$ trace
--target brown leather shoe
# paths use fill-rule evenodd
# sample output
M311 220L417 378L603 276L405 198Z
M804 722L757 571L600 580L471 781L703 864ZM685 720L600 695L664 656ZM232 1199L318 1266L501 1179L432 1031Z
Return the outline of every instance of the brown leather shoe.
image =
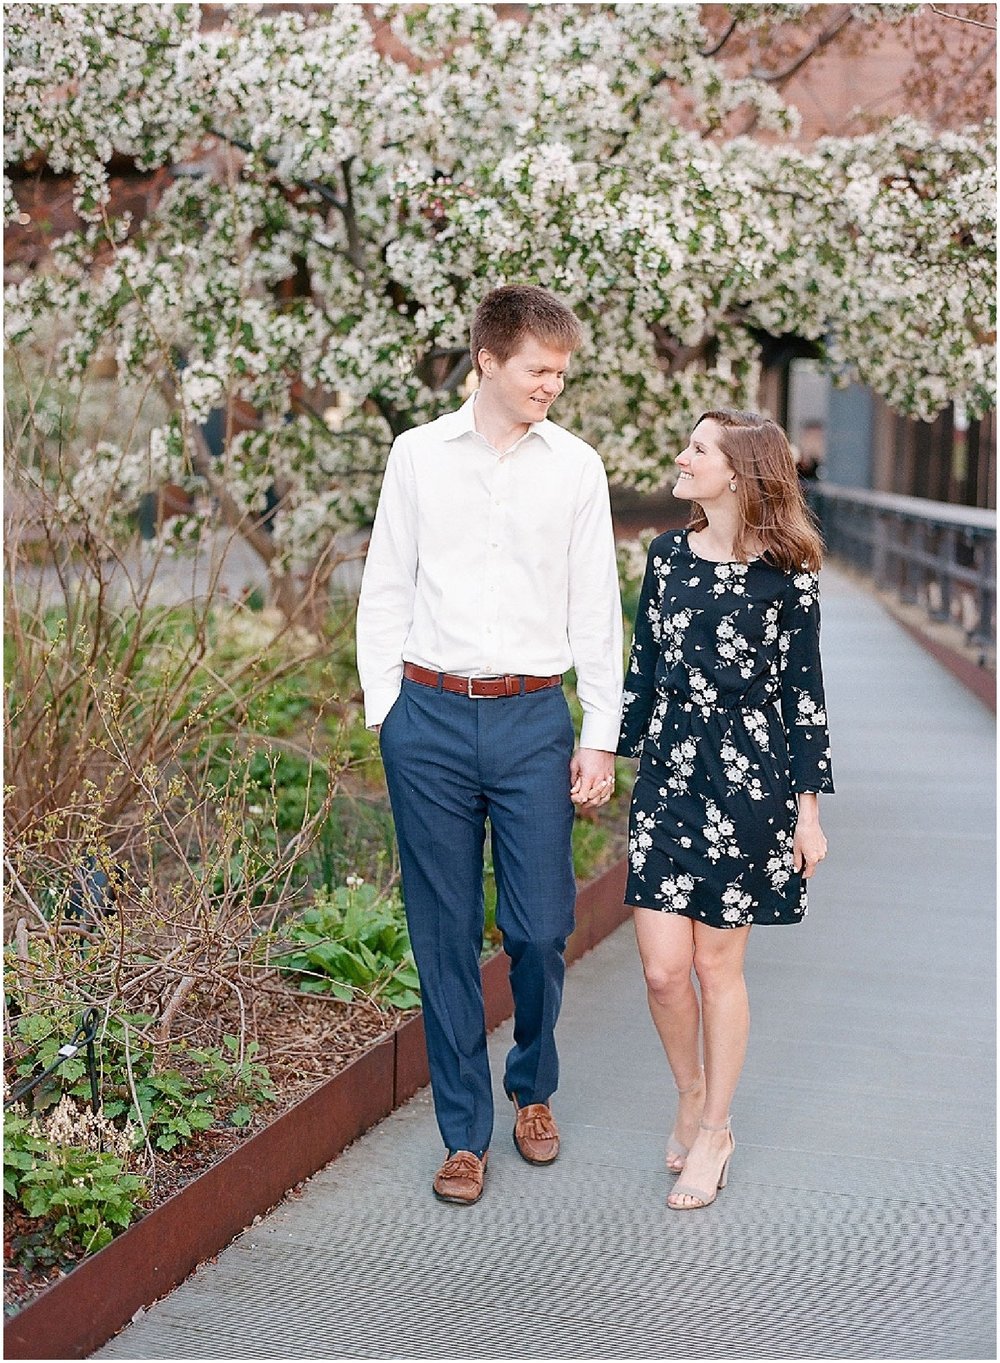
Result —
M470 1151L460 1150L447 1159L436 1174L433 1184L433 1193L441 1200L459 1204L470 1205L476 1202L482 1194L488 1151L480 1159Z
M519 1107L515 1098L511 1097L517 1114L513 1134L514 1142L521 1157L531 1164L544 1165L553 1162L558 1155L560 1139L558 1129L548 1104L537 1103Z

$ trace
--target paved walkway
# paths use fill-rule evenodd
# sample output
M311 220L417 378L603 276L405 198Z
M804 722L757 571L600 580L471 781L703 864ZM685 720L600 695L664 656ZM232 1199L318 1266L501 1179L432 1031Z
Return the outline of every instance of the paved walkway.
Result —
M469 1210L436 1203L428 1186L441 1152L426 1090L102 1350L102 1358L657 1359L995 1359L993 1257L994 724L988 712L917 647L866 593L832 570L825 571L824 637L838 795L823 802L831 854L814 886L809 917L800 928L758 928L751 938L748 967L754 1020L749 1060L733 1112L737 1143L729 1187L709 1211L685 1215L666 1211L662 1148L672 1109L665 1065L647 1013L630 927L623 928L571 969L559 1032L564 1078L555 1104L565 1151L551 1169L529 1168L515 1155L502 1107L483 1201ZM506 1025L490 1041L496 1077L511 1034Z

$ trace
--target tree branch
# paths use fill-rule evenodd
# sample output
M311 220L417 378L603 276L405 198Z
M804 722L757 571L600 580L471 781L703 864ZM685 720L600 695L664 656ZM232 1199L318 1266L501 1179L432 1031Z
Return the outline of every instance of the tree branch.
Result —
M750 72L754 78L769 84L782 85L792 78L811 58L830 44L847 25L854 21L853 7L845 6L841 14L807 47L781 71L769 73L758 68Z
M389 427L393 439L407 429L408 421L396 408L378 393L370 395L370 400L374 402L379 412Z
M318 195L326 202L338 209L342 214L347 211L347 203L337 197L329 187L316 180L300 178L295 178L292 183ZM214 126L208 131L214 136L246 154L258 154L272 170L277 169L277 162L272 158L255 150L249 143L228 134L221 129Z
M354 157L348 157L342 164L345 192L345 201L341 209L348 235L348 257L359 272L366 287L371 290L371 281L365 264L362 240L357 221L351 174L351 165Z
M189 452L193 471L205 480L217 501L223 522L242 536L269 567L276 554L270 537L260 522L251 522L232 496L215 470L213 457L202 430L192 422L184 420L185 434L189 441ZM161 392L168 404L176 402L177 394L169 377L165 376L160 381Z
M442 391L454 393L472 370L472 361L470 352L466 350L459 357L441 385Z
M707 49L700 50L699 55L703 58L710 58L716 56L726 44L735 31L738 26L738 19L732 19L722 35L715 45Z
M940 17L975 26L986 29L995 33L997 29L997 24L991 24L964 16L946 11L936 4L930 4L930 8L932 12Z
M942 119L950 113L960 97L959 85L967 88L972 79L986 66L993 64L996 53L996 40L994 39L975 62L958 75L943 97L938 99L933 108L934 117L938 120Z

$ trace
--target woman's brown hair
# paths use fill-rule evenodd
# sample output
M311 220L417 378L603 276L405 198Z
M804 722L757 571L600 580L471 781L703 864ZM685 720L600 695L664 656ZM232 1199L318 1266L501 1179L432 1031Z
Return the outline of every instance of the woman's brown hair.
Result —
M818 572L822 562L823 542L801 490L793 454L784 430L775 422L757 413L726 408L703 413L694 426L711 419L722 429L718 443L734 471L741 520L733 546L737 559L746 563L752 547L784 570L793 571L803 567ZM709 524L702 508L695 502L688 528L697 532Z

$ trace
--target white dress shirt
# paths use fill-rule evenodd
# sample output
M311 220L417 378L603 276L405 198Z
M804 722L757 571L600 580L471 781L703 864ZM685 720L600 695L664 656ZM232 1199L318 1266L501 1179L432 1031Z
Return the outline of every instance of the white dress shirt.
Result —
M460 409L398 436L390 452L367 556L358 610L357 655L368 727L382 722L400 691L403 661L468 677L508 673L547 676L576 667L577 691L584 713L580 746L614 752L618 740L622 683L622 615L607 481L601 458L591 446L547 419L536 423L507 451L500 453L474 428L474 394Z

